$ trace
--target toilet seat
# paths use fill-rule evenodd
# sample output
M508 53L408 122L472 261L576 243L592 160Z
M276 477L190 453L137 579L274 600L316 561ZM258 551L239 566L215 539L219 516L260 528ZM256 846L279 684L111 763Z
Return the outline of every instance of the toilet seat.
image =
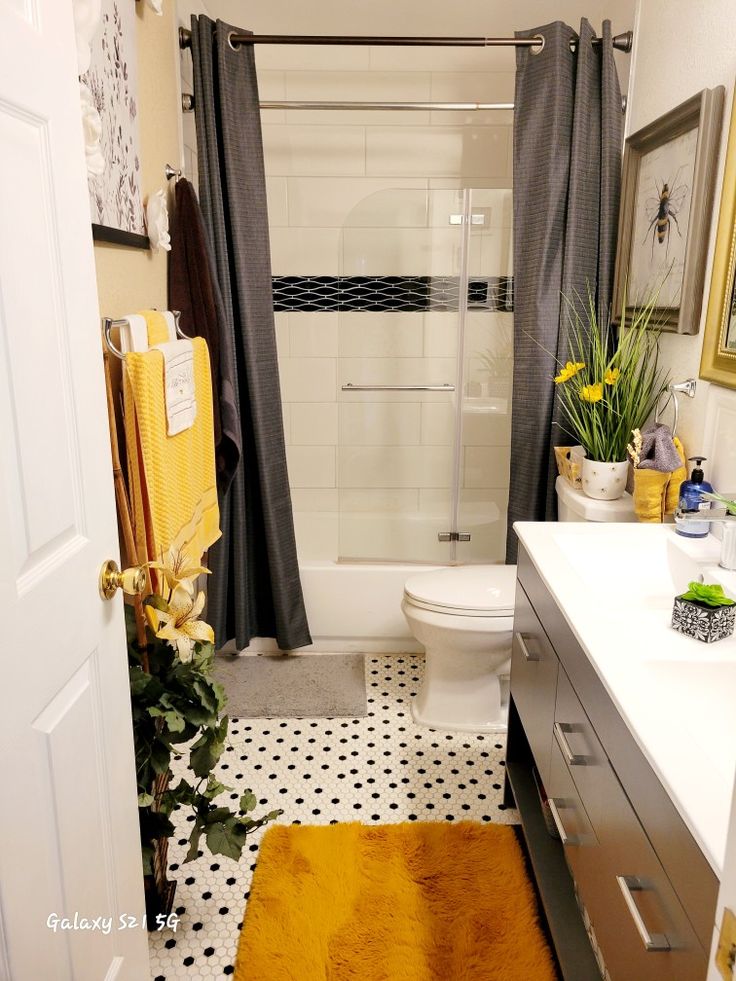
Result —
M406 581L404 589L405 599L412 606L448 615L475 617L513 617L516 579L516 566L490 565L469 565L453 567L422 573L411 577Z

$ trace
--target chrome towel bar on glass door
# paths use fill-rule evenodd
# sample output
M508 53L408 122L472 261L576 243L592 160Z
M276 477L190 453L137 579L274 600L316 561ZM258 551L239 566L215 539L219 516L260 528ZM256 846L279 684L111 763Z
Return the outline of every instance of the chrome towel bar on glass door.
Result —
M424 391L455 392L455 385L449 384L440 384L434 385L430 384L416 385L386 384L388 385L376 384L359 384L347 383L341 386L343 391Z

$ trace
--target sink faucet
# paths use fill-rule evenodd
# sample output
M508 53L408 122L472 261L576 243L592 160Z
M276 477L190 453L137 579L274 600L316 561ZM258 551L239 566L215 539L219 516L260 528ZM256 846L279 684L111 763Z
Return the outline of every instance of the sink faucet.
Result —
M705 521L723 526L723 532L719 565L723 568L730 571L736 570L736 515L732 515L724 508L713 508L709 511L703 511L691 512L678 509L675 515L678 521L686 522Z

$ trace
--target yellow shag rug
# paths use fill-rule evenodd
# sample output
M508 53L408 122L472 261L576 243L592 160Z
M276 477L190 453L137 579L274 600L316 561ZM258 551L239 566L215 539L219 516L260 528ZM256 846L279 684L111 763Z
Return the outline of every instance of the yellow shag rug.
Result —
M526 872L522 852L512 827L466 822L367 826L356 823L325 826L273 827L263 838L239 945L234 981L554 981L557 977L551 952L540 926L534 891Z

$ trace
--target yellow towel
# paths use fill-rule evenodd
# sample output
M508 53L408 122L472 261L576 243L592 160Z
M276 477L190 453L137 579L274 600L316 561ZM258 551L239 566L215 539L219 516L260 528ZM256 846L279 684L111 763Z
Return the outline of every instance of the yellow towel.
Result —
M686 463L686 456L684 448L679 438L675 436L673 441L683 465L672 473L667 488L665 502L665 514L673 514L676 510L679 502L680 488L683 481L687 479L688 473Z
M164 358L160 351L125 354L124 381L125 430L135 535L140 559L159 559L169 548L182 549L196 565L203 554L220 536L216 483L211 381L208 349L204 339L194 338L193 343L197 414L193 426L173 436L167 436L164 383ZM146 318L154 321L149 338L165 325L160 314L146 311Z
M172 340L163 314L155 310L144 310L139 312L145 317L148 336L148 343L149 347Z
M633 470L634 480L633 496L635 512L640 522L649 523L662 523L666 514L673 514L678 506L680 487L687 476L686 459L684 448L678 437L674 437L673 442L683 465L673 472L665 472L637 468Z
M633 499L635 512L640 522L649 523L662 523L665 511L665 497L667 485L671 477L671 473L648 469L638 469L634 470L634 484Z

